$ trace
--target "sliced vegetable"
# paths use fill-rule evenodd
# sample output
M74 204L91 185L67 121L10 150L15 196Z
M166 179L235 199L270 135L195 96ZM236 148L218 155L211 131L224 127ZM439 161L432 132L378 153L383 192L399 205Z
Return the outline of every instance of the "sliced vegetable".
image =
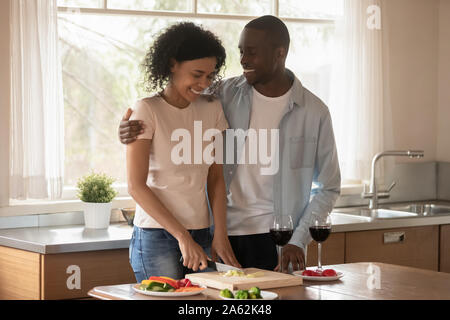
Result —
M238 290L235 295L235 299L247 299L249 298L249 294L247 290Z
M249 278L261 277L264 276L264 272L260 271L257 272L248 274L247 273L246 277Z
M234 298L234 296L232 292L228 289L224 289L220 291L220 296L227 298Z
M174 280L174 279L167 277L162 277L152 276L147 280L141 281L139 288L142 290L156 291L167 292L184 292L201 290L204 289L197 285L193 285L189 279Z
M222 274L224 277L234 277L232 276L243 277L247 275L243 272L238 270L228 270L227 272Z
M141 290L156 291L170 292L175 291L176 288L167 283L154 280L143 280L141 283L140 288Z
M303 276L321 276L321 274L312 270L304 270L302 273Z
M335 270L331 269L326 269L322 272L322 276L327 276L332 277L337 276L337 274Z
M258 299L262 298L261 293L261 292L260 288L256 287L253 287L249 289L249 294L251 299Z
M156 281L163 283L165 283L169 284L172 288L176 289L178 288L177 281L173 279L166 277L161 277L151 276L149 279L149 280Z

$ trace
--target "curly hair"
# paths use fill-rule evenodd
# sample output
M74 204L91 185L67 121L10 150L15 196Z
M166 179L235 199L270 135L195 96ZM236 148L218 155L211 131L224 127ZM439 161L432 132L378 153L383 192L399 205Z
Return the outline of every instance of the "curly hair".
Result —
M148 51L141 66L144 76L144 86L147 91L161 91L170 80L171 72L171 68L170 59L174 59L179 62L204 58L209 57L215 57L217 60L215 74L210 90L214 92L221 79L219 73L221 69L225 64L226 54L225 50L221 42L214 34L191 22L182 22L173 25L164 30L158 35L153 44Z

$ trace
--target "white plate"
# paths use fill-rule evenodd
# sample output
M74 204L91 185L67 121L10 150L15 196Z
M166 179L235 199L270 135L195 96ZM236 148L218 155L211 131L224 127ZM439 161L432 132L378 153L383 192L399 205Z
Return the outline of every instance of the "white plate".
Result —
M335 276L303 276L302 273L305 270L301 270L299 271L294 271L292 274L296 276L298 276L305 280L314 281L320 281L324 282L329 281L334 281L339 279L343 277L345 275L341 272L337 272L337 275Z
M140 284L133 285L133 289L137 292L146 295L154 296L167 297L179 297L197 295L203 292L206 288L206 286L200 285L199 286L204 290L200 290L189 292L165 292L157 291L143 290L139 289Z
M279 295L273 292L260 290L262 298L263 299L239 299L229 298L223 297L219 295L221 299L226 300L240 301L249 300L255 301L262 300L273 300L277 298L278 296ZM235 295L237 291L237 290L233 292L233 295Z

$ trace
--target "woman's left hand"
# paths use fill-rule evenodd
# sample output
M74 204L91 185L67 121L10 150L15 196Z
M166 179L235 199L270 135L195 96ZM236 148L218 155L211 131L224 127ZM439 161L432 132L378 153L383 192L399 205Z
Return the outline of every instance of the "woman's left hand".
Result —
M227 236L214 236L212 243L211 250L211 256L213 261L217 261L219 256L225 264L234 266L235 267L241 268L241 266L237 260L232 249L231 245Z

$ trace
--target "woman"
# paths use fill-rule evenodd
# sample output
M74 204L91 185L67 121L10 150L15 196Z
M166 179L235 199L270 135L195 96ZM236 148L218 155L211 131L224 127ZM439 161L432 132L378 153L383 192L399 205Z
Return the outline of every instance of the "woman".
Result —
M188 132L193 138L201 122L202 133L209 129L225 130L228 126L219 101L202 96L201 92L217 82L218 74L225 62L225 51L219 39L211 33L192 23L179 23L168 28L158 37L146 56L144 66L146 84L150 90L161 90L158 94L141 100L136 103L133 120L143 120L146 130L135 142L127 145L127 169L129 193L137 203L133 233L130 245L130 261L138 282L153 276L166 276L176 279L183 278L187 270L183 266L194 271L203 270L207 267L208 252L215 261L217 254L226 263L240 267L231 248L227 235L226 220L226 197L222 166L216 163L210 164L193 160L199 150L194 150L195 142L181 141L192 147L192 150L179 150L176 132ZM209 214L205 187L206 183L211 208L214 220L214 235L211 243ZM202 150L212 141L203 142ZM179 158L189 160L180 164Z

